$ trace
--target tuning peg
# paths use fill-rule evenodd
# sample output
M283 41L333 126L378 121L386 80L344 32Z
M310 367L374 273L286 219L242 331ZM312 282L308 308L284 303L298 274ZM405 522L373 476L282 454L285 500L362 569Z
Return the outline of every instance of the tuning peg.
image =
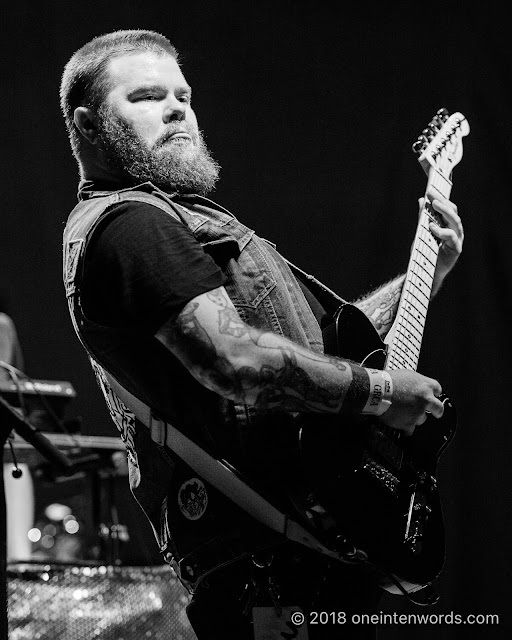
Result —
M430 124L428 125L430 126L436 130L436 133L442 126L443 122L440 117L441 116L436 115L432 120Z
M446 108L442 108L437 111L436 116L439 117L440 121L444 123L448 119L449 115L449 113L447 109Z
M432 129L431 127L426 127L422 132L422 136L429 142L432 140L435 135L435 133Z
M412 150L416 153L420 154L426 146L427 146L428 142L427 138L423 135L420 135L417 140L412 146Z

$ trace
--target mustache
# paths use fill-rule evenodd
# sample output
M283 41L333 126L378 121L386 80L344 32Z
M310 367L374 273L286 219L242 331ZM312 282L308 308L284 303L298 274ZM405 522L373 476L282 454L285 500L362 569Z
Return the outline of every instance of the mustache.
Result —
M179 133L185 133L189 135L194 143L197 144L198 138L199 138L197 130L189 123L184 122L180 122L169 126L169 128L158 138L154 144L154 147L157 148L164 145L174 134Z

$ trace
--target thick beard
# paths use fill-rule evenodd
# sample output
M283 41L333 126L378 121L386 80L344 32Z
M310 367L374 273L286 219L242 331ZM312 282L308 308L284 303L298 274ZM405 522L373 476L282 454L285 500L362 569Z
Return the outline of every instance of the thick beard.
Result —
M205 195L213 189L218 179L220 167L208 151L201 132L184 122L177 122L165 135L170 135L174 129L187 130L194 143L166 143L160 140L150 149L126 121L107 108L101 108L98 113L99 129L99 141L106 160L113 169L138 182L149 181L167 191L183 193L194 193Z

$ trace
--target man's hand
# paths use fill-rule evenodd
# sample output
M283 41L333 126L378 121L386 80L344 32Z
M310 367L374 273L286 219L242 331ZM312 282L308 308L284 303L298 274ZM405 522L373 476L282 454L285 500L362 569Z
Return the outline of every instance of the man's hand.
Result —
M444 279L454 266L462 251L464 236L464 232L461 220L458 214L457 207L454 203L443 197L436 191L429 189L426 194L431 203L433 208L442 218L445 224L444 228L433 222L430 225L430 230L434 236L441 241L433 284L432 291L433 296L438 291ZM421 213L424 203L424 198L419 201Z
M381 421L389 426L402 431L409 435L413 434L415 426L423 424L427 417L426 412L430 413L436 418L440 418L444 412L444 406L438 397L442 392L441 385L436 380L408 370L388 370L393 382L393 390L392 403L388 410L380 417Z

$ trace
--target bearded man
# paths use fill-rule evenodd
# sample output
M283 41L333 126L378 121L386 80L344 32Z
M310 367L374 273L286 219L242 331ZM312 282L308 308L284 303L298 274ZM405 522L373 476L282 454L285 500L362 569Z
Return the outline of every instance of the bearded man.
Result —
M215 185L220 169L206 148L191 103L191 89L180 68L177 52L165 37L152 31L117 31L97 37L74 54L65 68L61 88L61 104L81 179L78 204L69 217L64 236L64 280L74 326L90 358L113 417L128 448L131 490L152 524L161 552L193 595L187 612L198 639L282 637L277 629L283 608L298 606L304 611L345 611L347 625L310 625L310 638L366 637L374 632L370 625L355 625L349 633L350 612L360 614L374 610L380 593L375 577L357 565L338 561L272 529L271 516L283 512L301 520L301 507L294 511L293 493L300 493L300 473L293 451L298 429L297 415L375 414L392 429L410 433L431 413L436 419L443 415L440 383L408 370L383 371L365 368L342 358L325 355L320 324L343 300L292 264L225 209L205 197ZM462 251L462 227L454 204L437 195L432 203L446 225L431 227L442 246L432 289L437 290ZM384 337L392 323L403 281L401 276L358 303ZM225 480L233 467L256 492L243 494L244 488ZM307 638L306 625L287 631Z

